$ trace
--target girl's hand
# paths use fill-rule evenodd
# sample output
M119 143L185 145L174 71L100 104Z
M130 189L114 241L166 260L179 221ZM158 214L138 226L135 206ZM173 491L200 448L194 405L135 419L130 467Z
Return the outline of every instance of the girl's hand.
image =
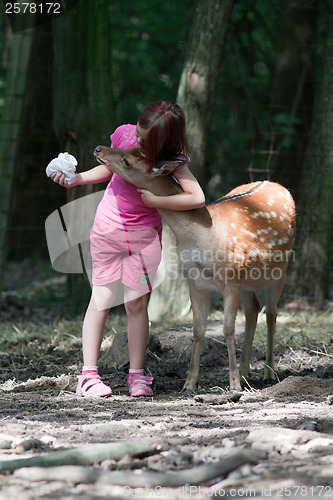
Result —
M65 174L61 172L55 172L51 174L50 178L56 183L57 183L62 186L67 188L72 187L78 184L78 180L76 174L71 180L67 180Z
M142 194L141 195L142 201L149 207L156 207L158 203L159 196L157 196L151 192L147 190L138 188L138 192Z

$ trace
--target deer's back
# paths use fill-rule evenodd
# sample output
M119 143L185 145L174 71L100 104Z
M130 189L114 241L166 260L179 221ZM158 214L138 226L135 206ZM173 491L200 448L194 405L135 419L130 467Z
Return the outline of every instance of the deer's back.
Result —
M214 275L215 279L221 277L222 281L229 277L225 274L229 271L229 276L235 276L236 281L240 281L252 288L261 288L272 279L277 279L279 269L284 271L293 244L295 232L295 207L293 199L288 190L276 183L265 181L239 186L222 198L206 206L212 220L212 225L208 232L203 231L202 236L198 235L197 248L201 255L200 260L208 265L206 255L210 256L215 271ZM221 269L221 273L217 273L217 269Z

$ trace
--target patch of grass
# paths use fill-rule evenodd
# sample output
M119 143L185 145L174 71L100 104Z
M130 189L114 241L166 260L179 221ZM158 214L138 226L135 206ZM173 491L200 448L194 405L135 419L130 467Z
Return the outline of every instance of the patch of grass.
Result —
M70 349L74 346L81 346L81 341L82 319L78 318L73 320L52 320L51 322L43 324L37 324L31 321L22 321L15 324L7 323L1 324L0 343L0 353L21 353L36 349L36 345L43 349L51 347L65 351ZM105 338L110 337L112 338L116 332L127 328L126 319L125 315L112 315L112 312L107 319Z
M54 281L48 284L44 284L35 289L34 294L37 301L41 303L56 302L64 302L67 297L67 291L64 285L64 283L60 282L54 282Z
M329 310L325 312L309 309L309 310L298 312L290 312L282 311L278 312L275 342L275 349L288 347L294 349L304 349L315 350L328 354L333 351L333 312ZM266 316L263 309L259 314L256 332L253 343L254 348L265 351L266 349ZM223 312L214 310L208 318L212 320L220 320L223 324ZM241 326L245 326L245 318L244 313L239 312L236 319L236 325Z
M71 320L53 320L44 324L37 324L31 321L19 322L12 324L8 323L0 325L0 380L14 379L25 380L41 375L52 376L58 376L62 374L75 374L80 370L82 363L82 344L81 340L82 318ZM115 333L126 328L126 318L122 315L111 315L107 321L105 334L101 349L101 358L111 345Z
M333 341L333 315L331 311L325 313L321 311L314 311L310 310L297 313L280 312L278 315L275 342L275 346L288 347L295 349L313 349L321 345L332 349ZM258 341L266 336L266 322L265 315L261 313L259 318L257 331L258 337Z
M8 296L12 296L26 304L32 302L46 303L55 302L64 302L67 297L67 292L66 275L56 272L49 263L42 261L27 259L21 262L8 262L4 276L3 293L3 300Z

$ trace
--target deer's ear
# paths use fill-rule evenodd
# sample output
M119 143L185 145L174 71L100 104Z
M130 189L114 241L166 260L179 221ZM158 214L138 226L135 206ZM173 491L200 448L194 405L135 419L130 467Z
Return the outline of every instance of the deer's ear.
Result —
M181 162L180 161L176 161L170 162L165 161L162 165L158 166L155 165L152 170L152 174L156 176L163 175L167 175L171 173L179 167L181 166ZM163 162L157 162L160 164Z
M188 164L191 160L186 155L180 154L171 155L166 158L161 160L157 160L152 170L152 175L166 175L171 173L175 170L181 166Z

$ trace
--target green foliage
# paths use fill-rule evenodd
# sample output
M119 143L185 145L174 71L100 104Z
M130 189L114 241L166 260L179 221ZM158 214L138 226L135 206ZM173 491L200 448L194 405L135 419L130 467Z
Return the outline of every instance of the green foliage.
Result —
M293 142L293 135L296 131L296 126L302 122L299 118L293 117L288 114L284 113L276 113L273 117L274 131L284 136L281 142L281 148L287 148L291 146Z
M5 84L5 80L4 76L0 77L0 117L1 115L4 103L4 96ZM4 72L0 71L0 75Z
M276 38L277 20L279 13L277 2L256 2L249 0L235 2L232 15L229 38L222 62L221 75L211 133L209 162L211 170L207 172L208 192L211 199L221 196L237 183L250 181L249 170L250 166L260 169L266 170L267 154L271 140L270 129L270 104L273 82L274 59L276 51Z
M112 56L113 90L116 110L115 126L125 121L135 123L139 114L146 105L155 100L162 99L171 100L176 98L179 80L182 69L185 49L195 5L191 0L183 0L181 7L177 0L171 0L167 2L161 2L156 0L135 3L113 2L110 8L110 27L112 35Z

